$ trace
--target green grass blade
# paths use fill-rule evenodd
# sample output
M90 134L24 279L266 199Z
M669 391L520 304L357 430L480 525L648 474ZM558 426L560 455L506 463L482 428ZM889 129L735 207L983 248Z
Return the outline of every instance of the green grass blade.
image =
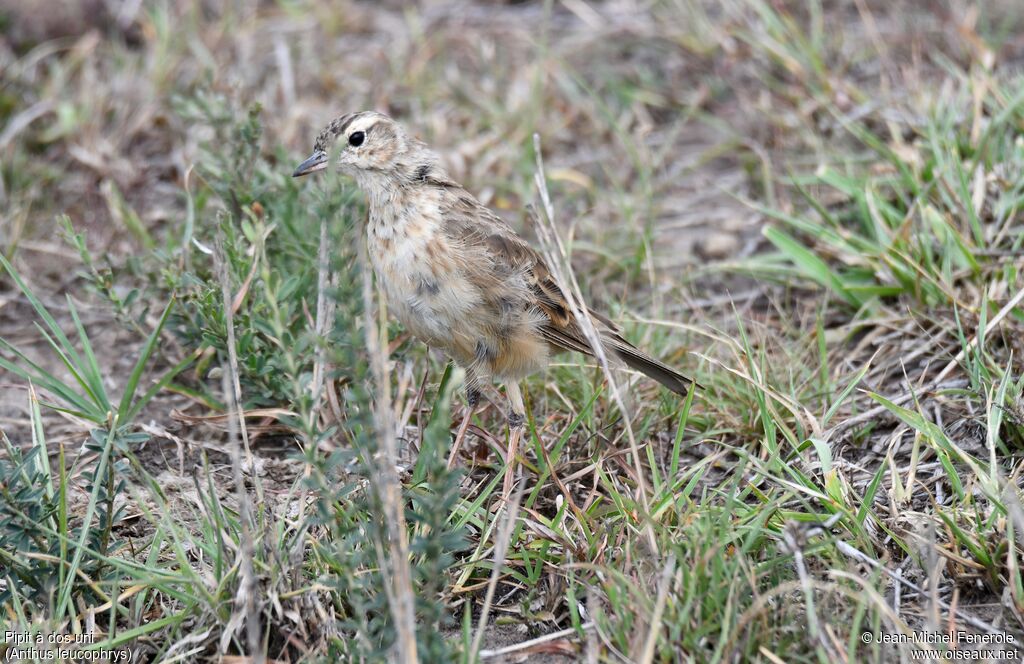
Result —
M7 272L15 282L18 288L28 300L38 316L45 322L51 333L59 342L62 349L76 367L83 364L73 346L47 309L21 278L19 274L4 255L0 251L0 264Z
M784 232L776 228L768 227L763 231L764 236L792 262L805 276L836 293L851 306L859 309L864 303L852 292L848 289L841 278L824 261L803 245Z
M105 412L112 411L111 406L103 384L102 372L96 358L88 336L82 324L75 306L69 294L67 302L83 351L85 361L78 368L83 378L88 384L90 388L90 393L97 402L98 406Z
M166 306L156 326L149 336L138 358L123 392L118 409L118 423L123 424L129 421L128 416L130 412L138 412L145 402L133 409L133 400L139 382L149 360L159 340L160 336L176 300L172 297Z

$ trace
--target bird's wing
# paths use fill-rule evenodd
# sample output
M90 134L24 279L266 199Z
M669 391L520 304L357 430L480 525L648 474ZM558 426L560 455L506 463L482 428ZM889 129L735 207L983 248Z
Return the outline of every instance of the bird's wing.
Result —
M539 253L513 232L495 228L483 239L495 264L523 275L532 296L532 305L543 314L546 320L539 330L547 342L559 348L592 354L591 346L583 333L568 301Z
M544 318L539 331L546 342L557 348L593 355L593 349L582 330L565 294L558 285L541 255L511 229L507 224L460 187L446 180L441 186L446 187L451 197L444 223L444 231L465 249L468 255L480 257L487 268L474 280L485 285L482 290L486 299L494 302L497 309L506 301L508 278L521 275L528 289L527 304L543 314ZM629 343L621 334L617 326L608 318L588 309L591 316L595 319L602 344L627 365L653 378L678 394L686 394L692 381Z
M527 287L528 304L544 315L544 321L539 331L548 343L563 349L592 354L592 350L575 317L565 295L559 287L541 255L516 233L501 219L454 182L432 178L431 184L440 185L448 190L448 204L445 216L444 231L471 255L478 255L489 269L492 275L478 274L477 283L486 283L491 275L496 280L493 289L485 287L483 292L494 292L496 303L501 297L501 291L507 288L508 280L521 276ZM611 322L599 316L602 323L606 322L613 329Z

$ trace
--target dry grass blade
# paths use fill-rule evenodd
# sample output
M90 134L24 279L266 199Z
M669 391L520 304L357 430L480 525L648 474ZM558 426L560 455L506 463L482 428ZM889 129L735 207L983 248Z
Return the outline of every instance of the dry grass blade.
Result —
M638 661L646 664L650 664L654 659L658 636L662 628L662 618L672 580L676 570L676 560L674 554L670 554L659 578L658 592L643 649Z
M512 655L526 651L539 645L577 634L577 630L571 628L554 632L519 643L494 649L483 650L479 652L479 659L492 659ZM595 626L593 622L588 622L581 625L581 629L589 635L595 631Z
M536 225L545 260L558 286L567 296L565 300L579 324L601 368L609 387L609 391L623 416L622 420L629 443L637 484L637 497L643 509L644 532L651 551L658 556L658 543L649 519L650 511L646 475L642 465L639 449L626 406L617 382L611 370L604 345L585 305L581 290L569 263L568 256L557 233L553 206L548 191L541 150L539 134L533 134L536 170L533 177L544 209L544 215L535 215Z
M839 659L838 653L834 652L821 627L822 623L817 611L810 577L808 573L802 544L803 534L799 529L799 524L788 524L783 532L783 542L791 555L793 555L806 603L808 616L808 626L812 637L818 640L825 651L835 660Z
M294 428L281 424L275 424L271 425L254 423L247 421L253 419L266 421L297 417L297 413L290 410L278 408L256 408L241 411L241 416L246 422L246 432L251 433L265 434L272 433L294 433ZM239 413L235 411L228 413L218 413L207 415L193 415L177 410L171 410L170 417L175 420L193 426L207 426L222 431L228 431L231 426L238 427Z
M492 560L493 566L487 586L484 602L481 608L477 628L469 654L469 663L473 664L477 659L488 623L489 616L497 586L502 574L501 570L504 564L513 529L518 518L518 512L525 489L525 482L518 482L509 502L503 506L503 522L498 532Z
M888 400L893 404L899 406L909 402L917 395L937 391L943 387L943 382L948 376L964 359L969 351L975 347L982 335L980 333L974 335L965 347L925 386L921 387L914 391L901 394ZM858 426L892 414L891 409L885 405L880 405L838 423L828 431L828 439L833 439ZM1020 289L999 311L985 326L984 336L988 336L997 329L1004 319L1024 301L1024 289Z
M223 310L226 323L229 358L228 366L222 377L224 398L229 411L236 416L228 418L229 451L232 461L232 470L240 517L241 573L234 599L235 606L220 638L220 652L225 654L229 642L244 621L249 651L256 664L263 664L266 659L261 632L261 620L257 604L257 586L253 562L254 554L253 530L256 524L252 503L245 484L241 450L238 441L242 441L248 472L255 473L255 463L251 452L244 414L241 405L241 387L239 379L237 350L234 329L231 288L225 259L223 241L218 237L215 256L217 273L221 284ZM259 493L260 484L257 479L256 486Z
M44 100L38 102L11 118L9 118L3 131L0 135L0 151L5 150L9 143L22 131L37 119L54 110L55 104L49 100Z
M935 604L951 612L968 624L989 634L1004 634L1005 632L984 621L950 605L928 591L919 586L899 577L886 567L845 542L837 541L837 548L846 555L858 561L866 564L882 572L896 581L900 584L909 588L923 597L931 596Z
M1009 313L1016 309L1024 299L1024 288L1022 288L1009 300L985 326L984 333L986 337L996 330ZM973 336L966 346L954 357L932 381L933 389L937 389L937 387L959 363L963 361L967 353L976 346L981 336L980 333Z
M382 516L389 536L387 557L380 561L382 569L388 570L386 587L390 610L396 631L397 661L407 664L417 663L415 598L409 559L409 544L402 495L402 485L395 469L399 461L386 351L387 345L381 342L382 327L377 319L372 274L365 241L360 240L358 258L362 279L362 296L364 311L364 332L374 389L373 415L379 451L371 463L374 486L385 513Z
M317 303L315 327L318 341L317 354L313 369L313 376L310 387L313 397L311 412L314 418L319 413L322 400L326 368L326 346L329 330L333 322L335 303L328 291L330 280L330 256L332 255L329 228L330 220L326 218L321 220L317 282Z

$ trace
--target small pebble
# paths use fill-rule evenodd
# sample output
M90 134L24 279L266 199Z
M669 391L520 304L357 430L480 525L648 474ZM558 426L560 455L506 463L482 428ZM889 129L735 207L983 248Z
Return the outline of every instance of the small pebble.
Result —
M703 259L719 260L735 255L740 246L739 240L736 235L730 233L718 232L712 232L696 241L695 246L696 253Z

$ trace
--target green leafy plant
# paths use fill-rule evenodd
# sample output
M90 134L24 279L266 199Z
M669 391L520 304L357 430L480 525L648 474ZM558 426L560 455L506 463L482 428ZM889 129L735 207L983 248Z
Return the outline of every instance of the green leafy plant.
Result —
M6 340L0 339L0 346L16 359L0 358L0 366L46 393L55 400L44 404L95 424L86 447L99 455L88 481L89 500L80 525L73 532L68 528L65 489L65 469L61 465L61 489L59 502L49 478L48 460L37 411L33 411L35 445L28 455L22 455L8 445L9 464L3 473L10 483L5 486L10 493L9 513L5 522L9 530L0 535L27 546L39 546L40 550L19 550L22 557L29 553L50 556L59 549L57 578L55 615L62 615L69 609L72 596L83 587L80 575L84 567L96 570L112 545L111 532L123 514L115 505L115 497L124 491L123 454L149 437L133 430L132 421L149 401L193 360L187 357L139 395L140 383L173 306L172 299L144 344L119 399L109 396L103 372L71 297L67 301L79 344L75 345L6 258L0 255L0 264L32 307L37 317L36 328L71 377L70 381L64 380L34 361ZM40 497L40 506L27 513L23 510L26 497ZM49 537L31 529L45 527L57 513L61 520L47 530ZM31 458L36 470L30 474L24 462ZM30 571L23 568L17 576L25 580ZM42 588L34 584L34 591L41 592ZM13 565L19 558L8 560Z

